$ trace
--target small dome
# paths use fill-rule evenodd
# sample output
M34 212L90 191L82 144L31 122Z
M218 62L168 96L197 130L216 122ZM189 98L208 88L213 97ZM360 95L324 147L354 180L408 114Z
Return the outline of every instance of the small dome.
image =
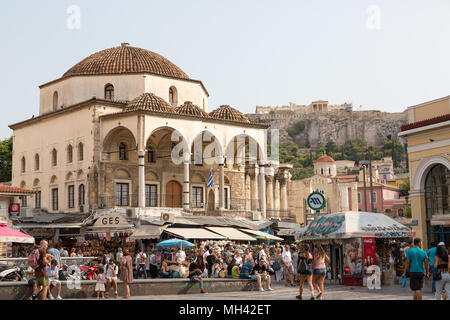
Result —
M175 107L175 112L182 115L188 115L200 117L209 118L209 114L199 107L195 105L190 101L185 101L184 104L176 108Z
M315 162L315 163L324 162L330 162L334 163L335 161L332 157L326 155L319 157Z
M210 115L213 118L219 119L226 120L236 121L249 123L250 122L248 118L243 114L239 111L233 108L228 105L222 105L217 109L211 112Z
M62 77L94 75L116 74L150 73L182 79L189 79L188 75L178 67L167 59L160 55L151 51L130 46L128 43L123 43L121 46L108 49L95 53L81 61L66 72Z
M175 113L175 109L167 102L163 99L151 93L144 93L130 102L125 108L124 111L143 110L148 110L158 112L171 113Z

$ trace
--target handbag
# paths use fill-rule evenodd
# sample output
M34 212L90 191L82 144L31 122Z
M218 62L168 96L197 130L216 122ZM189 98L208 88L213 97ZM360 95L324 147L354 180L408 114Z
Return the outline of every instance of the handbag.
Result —
M442 277L440 270L439 272L436 272L432 274L432 276L433 280L438 281L439 281L443 278Z
M281 266L279 262L277 261L275 261L272 265L273 270L276 271L280 270L281 268Z

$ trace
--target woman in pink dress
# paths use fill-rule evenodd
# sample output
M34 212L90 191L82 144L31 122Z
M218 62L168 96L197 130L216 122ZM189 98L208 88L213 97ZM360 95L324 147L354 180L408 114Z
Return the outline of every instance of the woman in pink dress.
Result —
M129 283L133 283L133 270L132 259L127 248L126 250L125 248L123 257L120 266L120 280L123 281L125 289L125 296L122 298L128 299L126 298L130 298L130 292Z

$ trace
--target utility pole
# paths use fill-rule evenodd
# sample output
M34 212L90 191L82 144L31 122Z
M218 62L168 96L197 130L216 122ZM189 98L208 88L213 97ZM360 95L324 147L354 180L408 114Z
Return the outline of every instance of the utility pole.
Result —
M367 196L366 175L366 166L367 165L363 164L363 179L364 195L364 204L365 212L367 212Z
M373 190L372 173L371 154L369 149L368 148L369 158L369 168L370 186L370 196L371 212L374 212L373 199Z

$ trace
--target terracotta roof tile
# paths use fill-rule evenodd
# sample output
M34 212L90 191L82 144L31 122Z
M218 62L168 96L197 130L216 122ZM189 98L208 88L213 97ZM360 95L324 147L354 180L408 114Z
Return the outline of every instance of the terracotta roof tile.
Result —
M176 108L175 111L179 114L195 116L205 118L210 118L209 114L199 107L195 105L191 102L187 100L184 104Z
M2 184L0 184L0 193L9 193L13 194L20 193L27 193L31 194L35 192L32 190L21 188L11 186Z
M147 110L166 113L175 113L175 109L167 102L163 99L151 93L144 93L130 102L124 109L124 112L136 110Z
M228 105L222 105L217 109L211 112L210 115L213 118L227 120L243 122L249 123L250 122L248 118L243 114L239 111L233 108Z

